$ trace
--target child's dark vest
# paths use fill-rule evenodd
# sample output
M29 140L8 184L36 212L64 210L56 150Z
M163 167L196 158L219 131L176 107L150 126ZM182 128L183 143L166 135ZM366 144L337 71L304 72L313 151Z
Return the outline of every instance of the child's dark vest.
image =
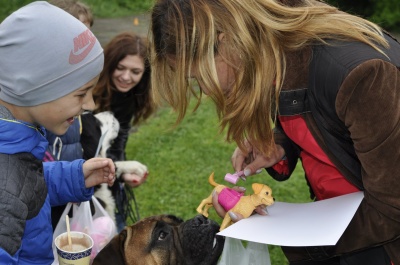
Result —
M379 59L390 62L400 68L400 44L391 37L386 35L391 48L387 49L382 48L388 58L371 47L365 44L358 42L332 42L333 45L317 45L313 47L313 53L309 71L309 85L308 89L291 90L280 94L279 107L280 114L285 115L294 115L307 112L311 112L327 146L332 153L353 176L345 176L352 183L362 190L363 190L361 171L361 165L355 152L350 134L348 130L336 114L335 103L338 91L349 72L362 63L371 59Z

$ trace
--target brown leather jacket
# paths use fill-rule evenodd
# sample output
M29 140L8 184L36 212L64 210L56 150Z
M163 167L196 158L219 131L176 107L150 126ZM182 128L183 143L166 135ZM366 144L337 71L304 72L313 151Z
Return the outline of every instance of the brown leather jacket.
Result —
M310 107L310 102L306 98L308 110L303 115L311 132L322 148L345 177L364 190L365 197L346 230L335 246L319 247L320 258L326 258L370 248L376 246L383 246L395 265L400 265L400 124L400 44L393 41L389 53L392 58L388 59L380 55L367 57L361 54L354 55L354 51L342 43L340 47L322 46L309 47L288 57L288 68L282 91L288 91L305 88L310 88L318 104ZM330 125L337 123L345 128L351 143L345 143L348 149L349 145L354 155L354 162L348 154L342 156L336 151L335 143L340 137L336 137L334 132L329 132L333 128L324 129L322 125L326 120L333 121ZM294 170L294 166L297 162L299 150L279 129L275 136L276 142L284 147L291 167L290 173ZM309 248L282 248L290 261L312 259ZM325 94L319 92L325 82L335 82L332 98L318 99ZM314 70L315 62L322 53L329 60ZM277 174L271 168L267 171L276 179L283 180L289 177ZM348 63L347 56L353 56L352 63ZM358 55L365 59L357 60ZM369 49L372 53L376 54L373 49Z

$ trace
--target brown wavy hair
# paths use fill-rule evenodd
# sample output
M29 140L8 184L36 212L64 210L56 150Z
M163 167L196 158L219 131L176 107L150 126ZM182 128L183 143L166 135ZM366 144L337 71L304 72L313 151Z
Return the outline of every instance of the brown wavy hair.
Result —
M143 76L139 83L135 86L134 91L135 96L134 98L136 107L132 123L133 125L137 124L147 119L155 111L155 107L153 103L150 83L151 79L151 71L148 58L148 44L147 39L130 32L124 32L115 36L104 48L104 67L100 75L99 80L93 92L93 96L96 106L95 113L105 111L112 111L110 109L113 92L116 91L112 82L112 76L120 61L124 59L128 55L137 55L143 58L145 66Z
M178 114L177 120L178 124L185 115L191 96L196 95L200 105L201 98L189 82L190 72L194 66L197 70L202 83L207 89L209 95L216 104L222 132L227 126L227 140L236 142L240 148L244 149L244 144L247 139L264 154L268 155L274 148L272 128L280 90L285 76L286 66L286 55L317 43L324 43L328 39L363 42L380 51L379 45L387 46L381 29L377 25L359 17L345 13L332 6L313 0L156 0L152 10L150 39L151 45L152 80L158 80L157 87L153 87L156 102L167 101ZM229 94L224 94L220 87L214 60L215 56L219 53L220 41L218 37L220 33L224 33L224 49L228 50L225 61L232 66L235 72L235 85ZM171 59L175 60L174 69L170 67ZM238 57L240 57L240 65L235 65Z
M75 18L80 19L79 15L83 15L86 18L90 25L90 27L92 27L94 22L93 14L89 6L84 3L77 0L49 0L48 2L60 8L74 16Z

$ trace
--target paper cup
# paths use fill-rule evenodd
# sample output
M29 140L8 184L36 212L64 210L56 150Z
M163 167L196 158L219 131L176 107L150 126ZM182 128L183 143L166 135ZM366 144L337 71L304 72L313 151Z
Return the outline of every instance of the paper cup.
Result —
M90 265L90 257L92 250L93 245L93 241L91 237L85 233L74 231L70 232L72 244L72 250L69 245L68 242L67 232L63 233L56 237L55 241L55 245L57 250L59 265Z

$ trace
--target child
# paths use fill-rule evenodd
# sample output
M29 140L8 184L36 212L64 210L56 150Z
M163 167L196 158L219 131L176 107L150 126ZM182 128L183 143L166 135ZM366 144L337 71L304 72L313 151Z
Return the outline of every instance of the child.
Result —
M74 123L70 126L65 134L61 135L57 135L48 131L46 137L49 143L45 156L44 161L52 161L56 160L63 161L72 161L76 159L82 159L80 158L89 159L83 157L83 150L81 142L82 124L81 114L74 121ZM62 9L72 15L86 25L90 29L93 24L93 15L91 9L85 4L76 0L48 0L49 3ZM52 207L51 212L53 230L55 229L65 209L66 205L59 205ZM98 147L96 143L94 148ZM91 159L94 155L90 157Z
M64 10L72 15L78 19L83 23L90 29L93 25L94 21L93 19L93 15L91 9L85 4L77 0L49 0L49 3L58 7Z
M86 110L92 110L94 106L92 90L96 84L104 62L103 51L98 41L86 26L64 11L44 1L36 1L22 8L13 13L0 24L0 177L2 184L0 191L0 260L2 264L51 264L54 259L52 249L52 228L50 220L50 207L72 201L76 202L89 200L93 193L93 186L103 183L113 184L115 179L115 168L111 159L97 158L86 161L80 159L72 162L41 162L47 147L46 129L56 134L64 134L77 116Z

